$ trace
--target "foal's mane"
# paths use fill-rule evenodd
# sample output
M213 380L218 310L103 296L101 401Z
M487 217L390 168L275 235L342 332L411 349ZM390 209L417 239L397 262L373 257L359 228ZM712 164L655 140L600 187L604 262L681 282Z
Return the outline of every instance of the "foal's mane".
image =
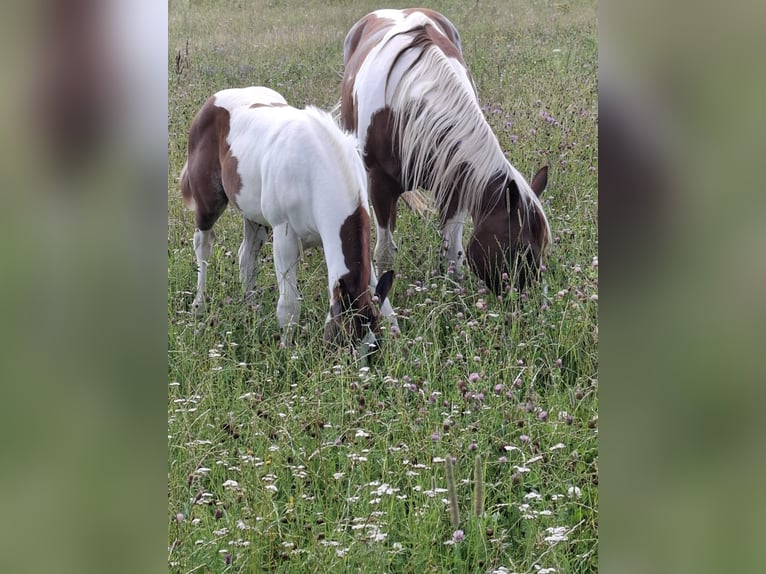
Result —
M420 49L421 53L403 75L393 94L391 102L400 148L403 178L408 185L428 187L434 193L438 203L449 206L455 192L459 194L458 205L475 217L482 202L488 200L493 204L501 199L509 181L514 180L518 188L525 217L529 209L536 208L550 234L547 220L539 200L525 179L508 161L479 106L474 88L466 69L466 79L460 76L454 66L463 64L449 57L429 38L426 27L431 26L438 30L437 26L423 14L415 13L389 31L381 43L401 34L412 33L411 42L401 50ZM489 192L490 183L497 180L500 175L506 185L493 185Z
M304 111L320 125L326 136L326 142L333 146L337 152L334 156L339 157L343 176L343 180L346 184L346 189L364 205L368 204L366 181L366 176L360 159L357 141L354 135L347 132L340 127L335 119L331 114L313 106L307 106Z

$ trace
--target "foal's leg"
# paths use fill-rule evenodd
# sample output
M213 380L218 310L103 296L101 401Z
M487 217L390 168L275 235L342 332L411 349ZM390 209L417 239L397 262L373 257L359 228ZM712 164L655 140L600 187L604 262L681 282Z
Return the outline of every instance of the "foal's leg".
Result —
M204 313L205 309L205 291L207 279L207 272L208 264L212 251L215 236L213 228L205 230L196 229L194 235L194 248L198 266L197 293L192 305L192 309L196 315L200 315Z
M228 201L221 185L217 186L201 186L194 188L195 214L196 229L194 235L194 248L198 266L197 294L192 304L192 311L199 316L205 312L205 292L208 266L212 251L215 235L212 227L226 207ZM197 178L196 181L202 181L204 178ZM207 176L207 171L202 173Z
M251 295L255 287L260 265L259 254L263 244L268 237L268 228L245 218L243 239L238 252L240 272L240 279L242 283L245 297L247 298Z
M275 268L280 296L277 305L277 318L282 331L281 346L291 346L295 327L298 323L300 316L300 299L297 287L297 263L299 255L300 240L285 222L275 227L273 231L273 247Z
M376 246L374 252L374 260L377 273L381 274L386 271L394 268L397 251L393 238L393 233L395 228L397 211L397 200L403 191L401 185L394 179L380 169L375 169L370 172L369 183L369 193L375 216L377 232Z
M465 260L465 251L462 240L466 212L458 212L446 220L441 226L442 249L441 252L442 264L447 272L453 271L457 279L462 278L463 274L462 267Z

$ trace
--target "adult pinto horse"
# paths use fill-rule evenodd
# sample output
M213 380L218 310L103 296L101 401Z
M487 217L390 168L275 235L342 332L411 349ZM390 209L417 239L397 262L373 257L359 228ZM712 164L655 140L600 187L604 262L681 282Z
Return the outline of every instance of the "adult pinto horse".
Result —
M260 250L272 227L274 259L279 291L277 314L284 346L290 344L294 327L299 322L300 304L296 281L296 268L301 246L322 245L327 266L330 301L330 308L325 325L325 341L334 342L344 331L352 340L375 344L380 315L369 289L374 288L384 314L396 322L390 303L385 299L394 276L385 273L378 282L370 262L370 226L366 176L354 136L343 132L328 113L312 107L301 110L290 107L279 93L264 87L221 90L210 97L192 121L189 134L188 159L181 172L180 185L184 203L195 212L194 248L199 267L197 293L192 306L197 313L204 311L207 268L214 241L213 226L230 201L244 215L244 238L239 249L240 278L246 293L253 291L258 271Z
M378 272L393 268L396 252L393 236L397 212L397 199L406 191L421 187L432 191L440 214L442 262L460 273L466 254L469 266L496 294L502 291L504 277L513 276L520 290L538 272L546 245L551 242L551 231L539 197L547 183L547 165L534 176L531 186L507 159L480 109L476 89L462 56L461 41L456 27L443 15L427 9L385 10L369 13L352 27L344 40L344 70L341 104L341 124L358 135L369 179L369 191L377 222L375 261ZM466 215L471 215L475 227L466 252L463 248L462 235Z

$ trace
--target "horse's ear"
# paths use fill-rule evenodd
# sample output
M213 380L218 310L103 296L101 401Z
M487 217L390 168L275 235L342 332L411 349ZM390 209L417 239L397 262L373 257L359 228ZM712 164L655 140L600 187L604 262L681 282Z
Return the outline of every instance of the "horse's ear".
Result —
M382 305L386 298L392 286L394 279L394 270L389 270L384 273L380 278L375 289L375 294L378 298L380 305Z
M548 175L548 166L546 165L539 169L533 178L531 183L531 187L535 194L539 197L547 185Z

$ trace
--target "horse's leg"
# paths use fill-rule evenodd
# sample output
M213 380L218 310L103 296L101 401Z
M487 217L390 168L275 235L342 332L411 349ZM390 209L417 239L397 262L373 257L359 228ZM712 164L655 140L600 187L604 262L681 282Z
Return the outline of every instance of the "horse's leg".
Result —
M203 172L192 180L200 184L192 188L195 207L195 215L196 229L194 235L194 248L198 266L197 293L192 304L192 311L199 316L205 312L205 293L207 278L207 271L215 237L213 226L226 207L228 200L221 185L201 184L209 177L209 172ZM188 172L193 173L191 166Z
M391 334L395 336L401 334L396 316L390 301L390 297L387 296L380 307L381 312L388 322L391 330ZM370 280L370 286L373 293L374 293L378 283L377 275L373 269L371 269Z
M207 230L196 229L194 235L194 248L198 266L197 292L192 304L192 309L196 315L200 315L204 313L205 309L205 291L207 279L207 272L208 264L212 251L215 235L212 228Z
M461 279L463 275L462 267L465 260L465 252L462 239L466 212L456 212L442 223L441 227L442 249L441 253L442 265L448 273L450 272L454 273L456 279Z
M263 244L268 237L268 231L267 227L244 218L244 229L243 240L238 251L240 274L244 294L246 298L250 297L255 287L260 265L259 254Z
M291 346L294 331L300 317L300 299L297 287L297 264L299 255L300 241L296 234L289 227L285 222L275 227L273 231L273 242L274 260L278 286L280 295L277 306L277 318L282 331L281 346Z
M393 238L395 228L397 211L397 200L403 192L400 183L380 169L374 169L370 171L369 184L369 193L375 216L377 231L376 246L374 252L375 267L378 274L394 268L397 251Z

